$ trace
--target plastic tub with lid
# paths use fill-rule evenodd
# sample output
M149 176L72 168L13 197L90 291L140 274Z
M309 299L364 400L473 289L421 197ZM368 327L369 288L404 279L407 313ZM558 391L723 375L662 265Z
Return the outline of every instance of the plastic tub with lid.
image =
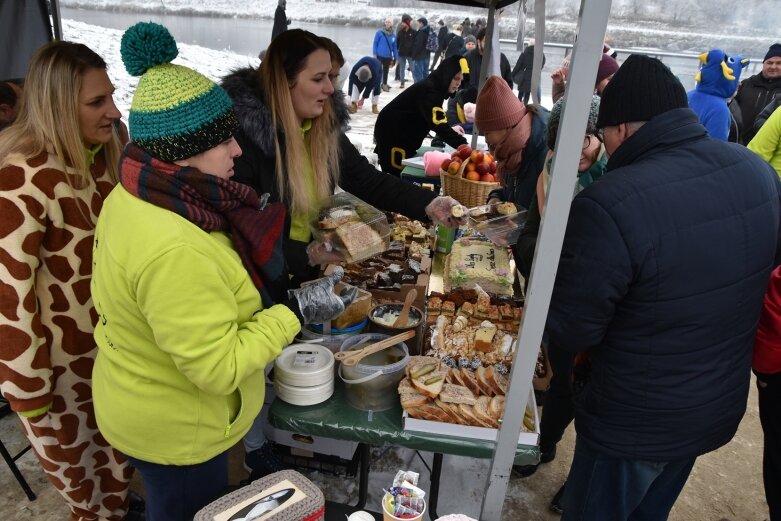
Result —
M345 384L345 395L349 403L357 409L368 411L382 411L390 409L399 402L397 388L399 383L404 376L404 372L409 360L409 350L405 343L401 342L379 352L366 356L356 366L346 366L340 363L339 374ZM347 338L341 346L340 351L350 351L389 338L390 335L375 333L357 335Z

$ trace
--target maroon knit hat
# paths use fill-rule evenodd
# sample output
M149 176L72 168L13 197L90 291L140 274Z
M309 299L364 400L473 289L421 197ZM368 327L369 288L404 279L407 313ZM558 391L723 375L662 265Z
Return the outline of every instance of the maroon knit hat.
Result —
M615 74L619 70L619 65L617 61L612 57L603 53L599 64L595 84L595 88L603 80Z
M488 131L503 130L515 126L522 118L526 109L518 98L509 87L506 81L499 76L494 75L488 78L480 91L476 101L475 123L481 131Z

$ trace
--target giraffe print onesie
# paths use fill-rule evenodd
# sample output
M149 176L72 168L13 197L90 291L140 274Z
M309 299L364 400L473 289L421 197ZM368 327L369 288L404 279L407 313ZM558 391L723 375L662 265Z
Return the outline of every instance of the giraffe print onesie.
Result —
M50 406L49 410L33 418L19 416L25 433L49 479L71 508L71 521L106 519L120 521L127 512L127 492L132 469L108 444L98 430L93 411L91 373L97 349L92 336L97 317L90 294L94 229L103 201L115 184L107 173L103 152L97 153L88 185L80 189L80 177L70 172L63 172L55 155L45 152L33 158L11 157L0 173L0 388L15 412L33 411Z

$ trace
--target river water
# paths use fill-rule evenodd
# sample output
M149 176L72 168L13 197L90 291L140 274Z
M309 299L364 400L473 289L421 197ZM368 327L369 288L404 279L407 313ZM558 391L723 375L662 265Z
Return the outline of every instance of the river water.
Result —
M239 54L255 56L268 45L273 23L270 19L229 18L124 12L111 12L63 8L62 17L94 25L123 30L140 21L155 21L166 26L178 42L197 45L218 50L228 50ZM376 29L365 27L299 23L294 21L290 28L298 27L332 39L339 45L348 62L353 63L365 55L370 55L373 40ZM678 75L687 90L692 89L698 64L696 59L680 57L660 57ZM542 81L543 100L549 98L551 90L550 73L561 64L565 49L545 46L546 64L543 70ZM513 44L503 43L501 47L513 66L519 54ZM620 54L619 62L626 58L627 54Z

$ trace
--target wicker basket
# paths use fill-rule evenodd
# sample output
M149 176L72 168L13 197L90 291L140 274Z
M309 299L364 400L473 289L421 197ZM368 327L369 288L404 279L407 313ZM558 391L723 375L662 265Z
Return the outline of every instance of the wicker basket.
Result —
M485 182L468 180L463 177L463 173L471 159L467 159L462 164L458 171L455 175L442 170L440 172L441 183L444 195L451 196L463 205L470 208L485 204L488 198L490 192L500 186L500 182Z

